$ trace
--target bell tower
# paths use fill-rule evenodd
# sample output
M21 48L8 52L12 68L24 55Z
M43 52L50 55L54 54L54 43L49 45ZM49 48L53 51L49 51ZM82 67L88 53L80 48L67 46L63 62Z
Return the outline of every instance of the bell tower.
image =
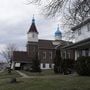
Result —
M36 52L38 52L38 33L35 23L34 15L33 17L32 19L32 23L29 30L27 34L27 40L28 38L27 45L27 51L29 56L34 57L32 56L36 55Z
M38 32L36 27L35 22L34 16L33 15L32 23L29 30L27 34L28 38L28 41L31 42L38 42Z

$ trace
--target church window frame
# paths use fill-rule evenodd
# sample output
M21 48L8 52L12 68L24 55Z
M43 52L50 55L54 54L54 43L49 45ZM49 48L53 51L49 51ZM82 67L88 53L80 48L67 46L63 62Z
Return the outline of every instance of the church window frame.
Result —
M52 68L52 64L49 64L49 68Z
M44 50L43 55L43 59L46 59L46 52Z
M89 49L86 49L85 52L85 56L89 56Z
M52 54L53 54L51 50L50 54L50 58L52 61Z
M43 68L46 68L46 64L44 62L43 64Z

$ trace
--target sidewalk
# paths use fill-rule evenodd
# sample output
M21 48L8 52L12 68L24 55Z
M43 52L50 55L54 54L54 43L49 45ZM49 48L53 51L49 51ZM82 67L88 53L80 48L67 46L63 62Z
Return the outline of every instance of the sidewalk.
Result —
M21 72L17 70L15 71L22 76L24 78L31 78L29 76L24 73Z

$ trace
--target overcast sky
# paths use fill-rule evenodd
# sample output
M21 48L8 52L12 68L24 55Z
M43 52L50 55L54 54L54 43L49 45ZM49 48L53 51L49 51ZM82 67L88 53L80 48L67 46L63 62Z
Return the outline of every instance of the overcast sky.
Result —
M40 8L37 7L39 6L31 5L32 4L28 5L27 4L27 0L0 0L0 51L5 48L4 47L8 44L11 43L17 44L15 45L18 46L19 51L20 50L25 50L25 48L27 40L27 31L29 30L31 23L33 15L34 13L36 25L39 33L39 38L42 39L54 39L54 32L55 32L57 28L57 24L59 24L60 23L57 18L45 18L40 12Z

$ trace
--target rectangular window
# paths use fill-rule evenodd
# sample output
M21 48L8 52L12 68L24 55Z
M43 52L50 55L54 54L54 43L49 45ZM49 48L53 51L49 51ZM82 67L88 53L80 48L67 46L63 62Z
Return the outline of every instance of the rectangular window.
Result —
M46 66L43 62L43 68L47 67Z
M62 58L65 59L65 52L62 53Z
M85 50L82 50L82 56L85 56Z
M52 64L49 64L49 68L52 68Z
M43 52L43 59L46 59L46 52Z
M68 60L69 58L70 60L71 55L70 57L70 53L67 53Z
M52 61L52 52L50 52L50 58Z
M85 51L85 56L89 56L89 50L87 48Z
M78 35L81 35L81 28L79 28L78 31Z
M38 53L38 58L39 56L39 51Z
M83 56L82 55L82 50L79 50L79 57Z
M90 31L90 24L88 22L87 27L87 31Z
M33 52L35 52L35 47L31 47L33 48Z

